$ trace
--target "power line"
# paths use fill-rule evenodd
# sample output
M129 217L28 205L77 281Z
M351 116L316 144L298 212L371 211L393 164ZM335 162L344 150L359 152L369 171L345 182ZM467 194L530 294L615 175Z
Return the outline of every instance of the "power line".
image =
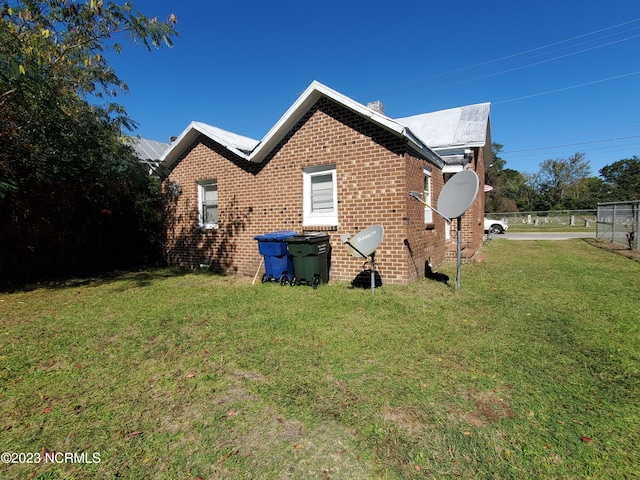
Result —
M640 128L640 123L635 125L629 125L625 126L613 127L597 130L593 130L584 132L579 132L551 137L549 137L550 139L557 138L564 138L577 136L588 135L613 131L634 128ZM525 143L533 141L540 141L538 140L526 140L528 141L517 142L515 143Z
M632 20L560 41L552 43L517 53L491 60L482 62L441 73L436 74L409 82L368 92L362 95L380 95L388 92L392 93L422 86L429 81L471 70L476 70L480 67L482 67L547 49L553 47L591 36L627 25L640 22L640 17ZM539 65L623 42L640 37L640 34L631 36L551 58L536 62L530 63L509 69L465 79L457 82L440 85L437 88L442 88L472 82L477 80L484 79ZM561 50L586 44L587 42L583 42L575 45L564 47ZM616 34L610 34L592 41L602 40ZM618 33L626 33L639 28L635 27ZM555 52L538 55L540 56Z
M527 149L504 151L499 153L508 154L526 152L558 148L563 148L584 145L617 141L626 140L634 138L640 138L640 135L635 135L631 136L621 137L616 138L595 140L591 141L583 142L579 142L568 144L557 145L551 146L538 147Z
M540 65L572 56L582 53L601 48L632 39L640 37L640 34L600 45L559 56L528 64L515 67L509 69L478 76L439 86L438 88L444 88L456 85L459 85L493 77ZM528 98L530 97L521 97L521 99ZM503 102L495 102L499 104ZM548 93L554 93L554 91Z
M569 42L575 40L593 35L616 28L634 23L640 22L640 18L638 18L609 27L608 27L584 34L579 35L568 39L556 42L521 52L485 62L455 70L453 72L474 68L488 64L493 63L519 56L524 55ZM571 47L563 47L567 49Z
M532 98L549 94L556 93L582 87L589 86L604 82L618 79L640 74L640 71L638 71L607 78L584 83L543 92L538 93L495 102L492 102L492 105L497 105L511 102L521 100Z

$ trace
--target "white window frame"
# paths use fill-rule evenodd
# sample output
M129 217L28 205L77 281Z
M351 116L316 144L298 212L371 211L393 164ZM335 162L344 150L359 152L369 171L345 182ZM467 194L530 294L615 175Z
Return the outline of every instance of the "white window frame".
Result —
M423 171L424 176L423 183L424 187L423 196L425 202L424 217L425 224L429 224L433 223L433 210L429 207L432 203L432 193L431 170L425 167Z
M338 226L338 221L337 179L335 164L307 168L303 169L303 226ZM331 175L332 189L332 206L331 211L325 212L314 212L312 206L312 179L315 177L324 176Z
M198 188L198 215L199 227L205 229L217 229L219 225L218 195L216 195L216 208L218 209L218 214L215 222L205 223L204 207L205 207L204 201L205 193L206 188L215 185L216 187L216 194L218 193L218 188L217 180L213 179L209 179L211 180L199 181L197 182Z

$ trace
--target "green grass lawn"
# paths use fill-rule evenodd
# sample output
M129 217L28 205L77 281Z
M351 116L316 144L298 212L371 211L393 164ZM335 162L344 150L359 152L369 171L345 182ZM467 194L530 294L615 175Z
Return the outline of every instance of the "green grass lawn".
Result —
M535 232L591 232L596 233L596 222L591 222L589 226L585 226L583 222L572 226L566 223L540 223L537 225L533 223L529 224L518 222L510 222L508 232L526 232L528 233Z
M577 240L556 242L493 242L485 246L486 262L462 265L462 289L426 280L405 287L386 285L374 291L348 289L346 284L328 284L316 289L252 283L250 279L160 270L0 294L0 442L3 451L26 454L14 460L42 459L40 463L0 463L1 479L225 479L638 478L640 474L640 402L639 263ZM439 268L455 282L455 264ZM384 282L384 258L378 259Z
M582 226L573 226L553 224L543 225L510 224L507 233L529 233L538 232L542 233L559 232L592 232L595 237L596 231L595 226L586 227Z

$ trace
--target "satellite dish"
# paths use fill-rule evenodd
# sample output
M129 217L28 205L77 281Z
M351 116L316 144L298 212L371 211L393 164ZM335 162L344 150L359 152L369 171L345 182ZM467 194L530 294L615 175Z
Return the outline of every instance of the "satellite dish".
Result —
M471 170L464 170L457 173L444 185L438 198L438 202L437 206L440 214L449 220L456 218L461 217L464 213L473 203L477 195L479 188L479 179L476 173Z
M347 233L341 235L342 241L347 245L349 253L353 256L359 258L366 258L370 256L370 259L365 264L369 263L371 267L370 271L371 283L371 290L373 295L375 288L375 260L374 262L375 250L383 240L384 228L380 225L373 225L360 232L353 238Z
M384 228L380 225L373 225L360 232L350 239L348 244L350 253L352 256L360 258L365 258L373 253L382 241L384 232Z

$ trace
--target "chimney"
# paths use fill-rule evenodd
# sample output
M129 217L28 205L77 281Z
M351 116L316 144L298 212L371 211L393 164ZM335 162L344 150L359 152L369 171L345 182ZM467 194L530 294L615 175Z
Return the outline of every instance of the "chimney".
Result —
M374 101L367 104L367 108L374 111L375 112L384 115L384 106L381 101L377 100L378 101Z

